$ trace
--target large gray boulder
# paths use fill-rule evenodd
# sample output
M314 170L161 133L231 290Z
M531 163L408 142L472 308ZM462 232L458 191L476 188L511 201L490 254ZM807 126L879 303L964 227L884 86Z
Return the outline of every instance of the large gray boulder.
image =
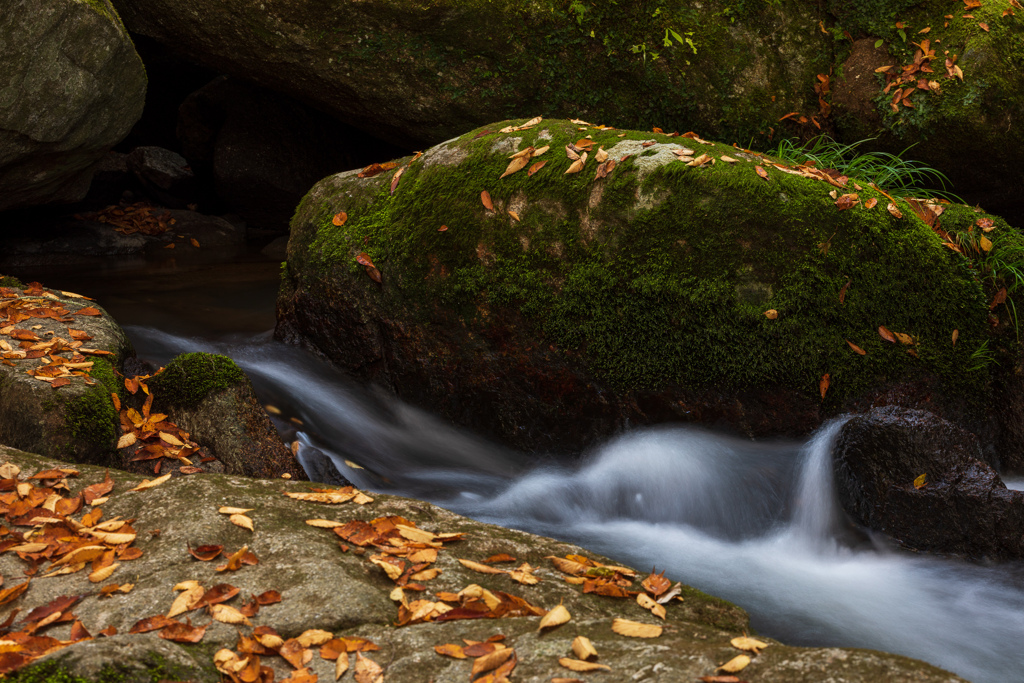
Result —
M129 131L141 115L145 99L146 74L126 30L108 0L55 0L48 2L13 0L6 2L0 17L0 210L57 201L72 201L82 198L88 189L92 166Z
M737 4L723 0L660 3L658 11L640 6L564 2L559 0L470 2L460 0L414 3L403 0L342 1L322 3L288 0L260 5L243 0L115 0L130 30L154 39L211 68L293 96L375 136L414 150L482 124L507 117L541 114L581 118L624 126L712 130L744 144L753 136L767 141L778 119L791 111L816 112L815 74L828 72L833 39L818 27L827 15L818 6L794 0Z
M576 634L590 637L608 671L602 680L640 680L673 683L713 674L715 667L741 653L729 641L749 630L746 614L734 605L683 586L683 600L670 603L663 623L630 599L583 593L583 586L568 584L547 557L577 554L608 565L615 563L573 545L476 522L421 501L381 495L368 504L327 505L289 498L281 494L308 492L310 484L209 475L172 479L147 490L131 492L142 477L110 470L113 488L102 508L102 520L129 519L137 535L133 542L116 547L120 563L107 577L91 583L89 566L70 574L32 579L25 591L8 605L22 610L9 630L18 631L47 612L28 612L63 596L82 596L71 611L93 638L57 650L43 660L93 681L105 670L117 670L125 683L164 680L220 681L212 659L220 648L236 649L260 627L272 627L286 640L320 628L335 637L366 637L381 649L365 654L385 668L385 680L395 683L467 681L473 660L438 656L433 646L502 634L520 658L513 680L542 681L574 675L557 662L572 655L571 644ZM465 540L445 543L431 566L441 571L434 579L422 579L424 592L407 591L407 599L435 600L473 584L518 596L545 610L563 604L573 616L569 624L539 634L537 616L468 619L397 627L398 607L389 596L396 585L369 559L379 548L343 543L331 529L311 526L305 520L325 518L344 523L393 515L432 533L463 533ZM769 645L743 672L745 679L786 683L905 681L947 683L963 680L937 668L904 657L859 649L789 647L766 638ZM192 610L176 618L207 629L197 644L175 644L157 633L128 633L143 618L167 614L178 594L176 584L196 580L205 589L228 583L240 592L225 605L239 609L251 596L278 590L282 600L262 607L248 622L232 625L213 619L207 609ZM476 573L457 561L463 557L476 561L504 552L536 568L537 585L515 584L508 575ZM247 546L259 562L232 571L216 571L226 558L200 562L189 554L188 546L221 545L230 553ZM68 465L0 446L0 462L18 465L22 484L41 470ZM664 633L653 639L624 637L610 630L615 617L664 626ZM0 555L5 590L20 584L28 563L11 550ZM66 479L71 495L104 479L104 469L79 465L79 476ZM322 681L334 680L335 662L323 659L313 645L306 667ZM232 524L221 506L250 509L253 531ZM281 680L294 670L281 657L265 653L258 656ZM38 630L35 635L69 640L70 622L61 620ZM112 584L134 584L132 589L102 597L99 589ZM2 667L19 653L8 653L0 661ZM41 575L49 563L40 559ZM79 522L82 513L68 515Z

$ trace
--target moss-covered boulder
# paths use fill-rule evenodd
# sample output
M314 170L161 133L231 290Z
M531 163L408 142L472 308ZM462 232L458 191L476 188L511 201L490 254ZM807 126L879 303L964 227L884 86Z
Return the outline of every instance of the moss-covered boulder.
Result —
M474 131L400 162L404 171L365 178L352 171L324 179L305 197L294 218L279 303L278 337L307 345L364 381L380 383L407 400L526 449L576 449L630 424L677 420L732 427L749 434L807 433L825 417L864 401L923 403L962 422L982 416L996 341L991 342L990 300L998 284L983 267L944 245L944 240L978 240L977 213L967 207L944 206L942 238L916 215L912 206L864 184L780 165L756 154L698 139L585 127L553 119L519 132ZM991 217L992 254L1010 254L1022 240L1005 222ZM532 176L526 168L501 178L513 154L530 147L550 149L529 163L547 162ZM583 171L571 175L566 145L594 141ZM594 157L601 147L616 164L603 178ZM519 120L489 125L491 131L524 123ZM905 337L882 338L879 326ZM381 281L368 274L367 258ZM487 191L493 210L480 200Z
M114 374L134 351L120 327L95 303L77 296L36 286L28 289L9 287L0 288L0 443L73 461L109 464L120 433L118 415L110 395L118 391L120 382Z
M252 477L273 478L286 474L297 479L306 479L306 475L291 451L286 447L259 401L247 376L229 357L205 353L188 353L175 357L148 384L154 396L153 410L165 413L180 427L188 431L193 439L222 463L226 473Z
M146 89L146 73L129 37L109 0L63 0L41 3L30 0L14 0L6 3L0 19L0 210L49 202L80 200L88 190L92 166L114 145L124 137L142 114Z
M877 137L868 145L896 153L913 145L909 155L941 170L953 183L953 190L1022 226L1024 219L1018 189L1024 182L1024 166L1020 161L1024 132L1017 122L1024 85L1024 12L1006 3L985 3L967 8L949 3L916 3L903 0L879 0L875 2L832 2L840 25L856 38L834 80L834 116L837 134L847 142Z
M63 596L78 596L72 613L93 637L56 650L34 665L94 682L116 670L122 683L149 683L155 679L218 681L212 658L220 648L240 649L258 627L270 627L287 640L315 628L337 636L368 637L380 650L364 653L385 668L385 680L401 683L467 680L473 661L439 656L433 646L502 634L519 657L514 679L539 681L572 674L558 664L559 657L572 657L571 644L576 635L589 636L610 672L607 680L681 681L712 674L715 667L739 654L729 641L749 630L746 614L738 607L684 586L681 600L668 604L663 634L655 639L626 638L611 631L614 617L649 623L658 621L631 599L603 597L566 582L547 557L577 554L605 564L614 563L576 546L469 520L424 502L377 494L369 504L331 506L289 498L281 494L307 492L309 484L208 475L172 479L152 489L132 492L142 477L112 470L113 490L102 507L104 520L133 519L135 559L123 559L102 584L133 587L104 596L89 579L89 569L32 581L4 609L22 609L5 634L8 639L48 611L30 612L35 607L72 610L51 602ZM505 591L545 610L563 603L573 620L556 629L538 634L539 616L462 620L397 627L398 609L390 597L395 585L382 568L369 561L377 548L346 543L344 552L331 529L308 525L305 520L329 518L343 524L395 515L427 532L465 534L463 541L445 543L430 566L441 571L434 579L422 579L425 590L405 598L433 600L475 584L494 592ZM743 672L750 680L807 683L828 679L853 683L883 681L949 682L963 680L926 664L903 657L858 649L789 647L767 638L769 645ZM281 601L263 606L246 623L230 624L195 609L176 618L206 628L199 643L179 644L159 636L161 632L129 633L139 619L167 614L178 595L175 585L194 580L205 589L226 583L240 591L224 605L238 609L252 596L278 590ZM479 574L457 561L461 558L479 560L504 552L535 567L536 585L514 584L508 575ZM234 571L216 571L225 558L198 562L187 550L203 545L222 545L231 553L246 545L259 561ZM41 470L63 467L67 464L0 446L0 463L17 464L22 484ZM82 465L78 476L66 478L70 496L104 479L105 470ZM334 679L335 662L323 659L313 645L306 667L321 680ZM10 582L29 565L14 552L0 553L0 571ZM217 511L224 505L250 509L253 532L235 525ZM70 641L72 625L62 618L37 630L34 635ZM269 650L256 655L281 680L295 669ZM12 681L38 681L30 673L14 673ZM4 666L11 664L13 653L5 653ZM83 510L70 516L81 521ZM288 648L302 650L297 640Z
M829 72L833 38L819 28L827 14L813 3L785 0L769 2L710 0L699 4L677 0L619 4L576 0L443 0L427 3L400 0L340 1L322 4L289 0L259 6L243 0L114 0L129 28L215 69L296 97L380 138L410 148L423 148L495 119L536 114L580 117L622 126L711 130L745 144L752 136L766 140L780 117L793 110L818 112L814 75Z

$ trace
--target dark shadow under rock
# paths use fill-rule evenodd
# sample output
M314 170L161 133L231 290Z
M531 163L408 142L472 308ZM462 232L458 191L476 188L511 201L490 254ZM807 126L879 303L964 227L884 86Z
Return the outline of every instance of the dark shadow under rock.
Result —
M834 468L840 503L858 524L884 533L912 549L989 559L1016 559L1024 556L1024 493L1007 489L993 468L984 462L977 437L925 411L904 409L889 406L851 418L840 430L834 452ZM915 487L915 479L926 474L924 486Z

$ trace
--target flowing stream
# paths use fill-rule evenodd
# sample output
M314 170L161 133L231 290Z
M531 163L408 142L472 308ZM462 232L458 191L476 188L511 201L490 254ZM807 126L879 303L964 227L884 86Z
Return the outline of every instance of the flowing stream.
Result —
M299 350L272 342L269 334L216 341L177 335L149 327L126 327L141 356L161 364L178 352L203 350L231 355L251 376L262 398L284 410L283 424L292 426L304 467L322 475L335 469L360 487L425 499L476 519L571 541L644 570L656 566L672 577L747 608L758 631L795 644L876 648L920 658L979 683L1024 680L1024 563L984 566L903 552L853 529L836 501L831 476L831 447L842 421L825 425L806 442L752 442L683 426L640 429L618 436L572 464L528 459L452 427L423 412L356 387L337 372Z

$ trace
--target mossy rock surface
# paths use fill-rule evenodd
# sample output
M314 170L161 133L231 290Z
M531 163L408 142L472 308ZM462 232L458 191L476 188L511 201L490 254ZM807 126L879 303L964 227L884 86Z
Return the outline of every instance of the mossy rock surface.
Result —
M0 23L0 115L0 210L58 201L74 201L82 198L89 187L92 166L126 135L142 114L146 90L146 72L123 25L109 0L62 0L40 3L29 0L13 0L5 4Z
M1020 151L1024 146L1024 130L1017 124L1024 86L1024 13L1005 3L985 3L969 9L946 2L908 2L904 0L880 0L876 2L832 2L840 17L837 26L849 30L855 41L834 79L836 134L845 142L876 138L863 146L896 153L910 148L906 155L940 169L952 182L952 191L1005 217L1018 227L1024 226L1024 214L1018 190L1024 182L1024 166L1020 162ZM915 73L909 81L887 87L886 76L874 70L887 65L899 68L912 65L924 40L935 54L923 63L932 71ZM896 91L913 92L906 99L911 107L895 100ZM961 74L949 75L945 60L954 60Z
M225 473L255 477L274 478L286 474L297 479L307 479L305 473L293 454L284 444L257 397L247 376L229 357L198 352L182 354L172 360L147 383L154 397L153 411L168 414L170 420L189 433L192 439L203 446L205 451L219 460Z
M844 188L784 171L760 157L723 144L631 131L587 129L564 120L547 120L532 129L511 133L472 131L409 159L392 195L392 171L368 179L351 172L328 177L314 187L295 213L279 304L278 337L306 344L361 379L390 387L401 397L526 449L576 449L629 424L679 420L730 427L751 434L802 434L859 400L922 400L960 420L979 419L988 398L989 285L900 199L888 212L889 197L851 179ZM501 179L511 154L530 146L551 148L535 160L548 162L531 177L525 169ZM589 134L595 143L583 171L570 175L565 146ZM979 213L950 206L947 229L967 233ZM683 146L716 159L714 165L691 167L675 155ZM594 153L602 146L618 164L606 178L597 178ZM994 253L1021 238L995 218ZM364 251L382 275L382 285L372 279L356 258ZM842 211L830 192L859 194L859 203ZM879 326L908 336L909 344L892 343L880 337ZM490 193L494 211L481 204L482 191ZM347 213L343 226L333 225L337 212ZM493 131L524 120L488 125Z
M123 331L105 311L94 302L72 297L55 290L37 290L33 295L22 289L13 288L0 292L0 305L5 305L5 312L43 314L11 323L6 315L0 323L0 339L10 347L10 351L0 350L0 442L76 462L111 463L120 431L118 415L110 396L121 389L121 382L115 373L134 351ZM58 388L29 374L51 362L51 356L16 358L22 351L29 355L30 349L19 348L24 342L10 336L16 329L30 332L41 340L29 344L43 344L57 338L95 350L104 355L85 354L79 362L92 363L87 376L70 377L70 383ZM83 331L90 339L75 342L69 329ZM56 357L68 362L75 361L70 351ZM67 311L65 316L49 317L53 311ZM82 309L92 309L99 314L79 314Z
M422 149L489 121L516 116L573 116L620 126L697 129L746 143L752 138L767 140L779 118L791 111L818 111L814 75L830 71L833 38L818 26L828 18L821 7L795 0L709 0L700 4L673 0L621 4L568 0L437 0L429 3L400 0L309 2L287 0L259 6L240 0L114 0L129 28L215 69L296 97L376 136L411 149Z
M85 594L73 611L91 634L113 625L118 635L83 641L52 653L42 661L57 664L56 682L77 676L90 681L109 680L109 671L118 671L123 683L149 683L169 674L176 680L217 681L220 675L212 668L213 654L222 647L233 648L257 626L271 626L284 638L293 638L310 628L327 630L336 636L367 636L381 648L368 654L385 668L385 681L420 683L428 676L439 682L466 681L472 662L438 656L432 646L468 638L480 641L500 632L518 653L517 681L545 681L569 674L556 660L571 655L570 643L577 634L590 637L611 671L607 679L675 682L711 674L716 666L738 654L728 641L750 630L745 612L732 604L686 587L683 601L669 604L662 637L648 640L616 636L609 627L616 616L650 623L656 620L632 600L602 597L565 582L546 557L580 554L603 563L612 562L576 546L470 520L424 502L378 494L369 505L329 506L287 498L283 493L307 491L310 484L210 475L178 477L143 492L127 491L141 482L140 476L111 470L115 486L103 508L105 518L134 518L141 558L122 562L108 582L135 584L131 592L100 598L85 571L33 581L25 592L4 608L29 610L62 596ZM396 514L431 532L463 532L466 538L439 551L435 566L443 571L418 596L430 598L440 591L454 592L472 584L517 595L547 610L563 603L573 620L549 633L537 634L539 617L467 620L396 627L397 607L388 597L395 584L353 546L343 553L330 529L310 527L304 520L325 517L342 523ZM745 671L757 680L795 682L961 681L955 676L918 661L873 651L838 648L794 648L766 638L770 645ZM167 613L176 596L173 585L191 579L208 588L226 582L241 590L228 606L239 606L249 595L277 589L282 602L262 607L250 625L233 626L190 612L194 625L209 624L200 644L174 644L155 633L129 634L130 627L141 618ZM537 568L538 585L516 585L507 576L478 574L459 563L458 558L479 560L504 551ZM221 544L231 552L246 544L260 561L234 572L216 572L218 561L198 562L187 552L186 545ZM0 461L19 465L21 481L39 471L67 464L0 446ZM78 477L68 478L71 495L103 479L105 469L81 465ZM252 509L254 532L235 526L218 509L225 505ZM0 554L0 574L13 578L27 565L13 553ZM309 670L325 681L333 678L334 662L321 659L314 648ZM280 657L262 656L260 663L273 668L279 681L292 670ZM44 633L67 640L70 624L52 624ZM35 683L39 678L28 675L14 680Z

